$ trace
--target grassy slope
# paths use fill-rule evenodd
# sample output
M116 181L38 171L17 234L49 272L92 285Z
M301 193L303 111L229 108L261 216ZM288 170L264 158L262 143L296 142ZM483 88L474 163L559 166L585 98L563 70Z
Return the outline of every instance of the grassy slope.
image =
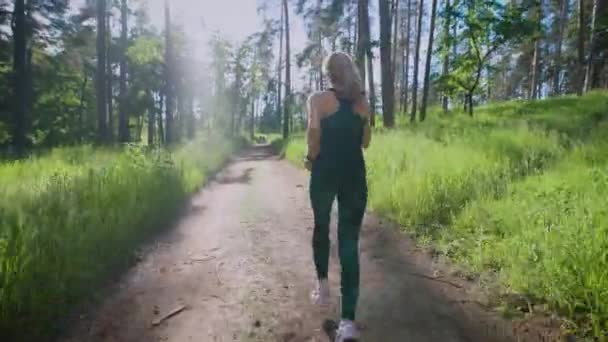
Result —
M88 147L57 149L46 156L25 161L0 165L0 335L10 338L18 333L21 340L52 332L56 319L65 313L67 308L86 297L114 270L128 264L134 248L147 237L173 219L190 194L205 181L210 172L220 167L237 145L215 136L204 145L199 141L181 147L172 153L158 151L148 152L135 147L122 151L102 151Z
M545 303L571 320L570 326L583 335L599 336L608 330L608 218L605 205L608 194L608 132L608 93L590 93L583 98L567 97L535 102L515 101L491 105L479 109L474 119L458 114L446 117L435 111L427 122L391 131L378 130L367 156L370 190L370 205L377 212L394 219L411 232L422 242L430 243L471 272L493 276L507 293L517 293L535 301ZM300 163L305 150L303 137L292 139L286 148L287 159Z

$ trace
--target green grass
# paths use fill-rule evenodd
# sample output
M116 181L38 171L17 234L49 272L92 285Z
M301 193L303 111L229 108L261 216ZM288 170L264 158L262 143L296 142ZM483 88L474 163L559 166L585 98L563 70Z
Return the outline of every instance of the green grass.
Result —
M608 330L608 256L608 210L606 206L608 189L608 92L594 92L581 97L571 96L541 101L511 101L478 108L474 119L460 113L444 114L434 109L425 123L403 124L396 130L377 129L366 155L370 193L369 203L373 210L398 222L421 241L431 244L469 272L489 276L503 293L523 296L538 304L546 304L567 320L566 326L580 335L605 337ZM304 137L296 137L285 147L288 160L299 163L305 151Z
M43 340L40 336L55 334L60 318L81 301L91 295L108 276L129 264L135 247L152 234L167 225L177 214L191 193L204 183L209 173L219 168L237 145L220 137L207 137L205 142L197 141L181 147L170 153L163 151L148 151L139 147L131 147L121 151L99 150L89 147L58 149L43 157L0 165L0 335L21 340Z

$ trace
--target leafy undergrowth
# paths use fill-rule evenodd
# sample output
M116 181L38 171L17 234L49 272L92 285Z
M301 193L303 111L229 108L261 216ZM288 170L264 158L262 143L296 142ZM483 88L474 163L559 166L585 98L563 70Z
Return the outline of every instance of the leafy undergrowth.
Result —
M0 335L11 340L41 340L41 336L54 334L58 320L68 310L88 296L115 270L126 266L130 262L134 247L168 224L176 215L192 192L204 183L210 173L219 168L238 145L221 137L208 137L203 141L193 142L179 148L171 153L159 150L150 151L140 147L129 147L122 151L107 151L86 147L58 149L43 157L0 165Z
M474 119L458 113L445 115L435 111L425 123L404 126L397 130L377 130L366 156L370 194L369 203L373 210L397 221L422 242L431 244L474 274L491 273L505 293L521 295L540 304L546 304L567 319L566 327L580 335L605 337L608 330L608 248L608 216L605 204L608 191L608 93L595 92L580 98L566 97L540 101L512 101L479 108ZM286 149L287 158L299 164L305 150L303 136L291 140Z

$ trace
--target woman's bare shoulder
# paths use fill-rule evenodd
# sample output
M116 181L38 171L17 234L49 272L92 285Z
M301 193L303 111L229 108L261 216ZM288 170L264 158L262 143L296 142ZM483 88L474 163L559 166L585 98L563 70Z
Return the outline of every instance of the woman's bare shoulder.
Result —
M309 95L309 102L321 102L329 100L335 99L335 97L332 91L316 91Z

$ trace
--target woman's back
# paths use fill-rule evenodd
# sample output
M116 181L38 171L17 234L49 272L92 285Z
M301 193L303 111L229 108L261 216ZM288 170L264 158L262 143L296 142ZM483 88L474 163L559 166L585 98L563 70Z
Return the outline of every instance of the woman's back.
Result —
M354 101L339 98L333 90L314 93L309 100L309 127L308 136L309 150L315 158L315 164L324 169L339 171L347 171L356 168L363 168L364 164L362 148L367 147L370 139L368 120L369 113L364 96Z
M360 168L364 166L362 148L365 119L360 115L354 112L354 105L352 101L335 98L338 102L338 107L336 111L325 116L321 121L321 131L320 150L318 162L327 167L338 170L351 170L354 168Z

